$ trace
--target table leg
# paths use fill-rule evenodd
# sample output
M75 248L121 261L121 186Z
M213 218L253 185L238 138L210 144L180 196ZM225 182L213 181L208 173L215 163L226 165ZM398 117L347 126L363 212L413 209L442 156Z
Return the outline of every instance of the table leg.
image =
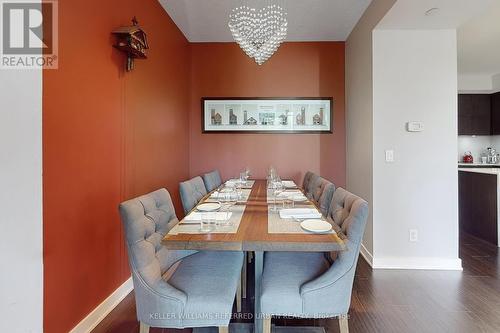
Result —
M263 322L262 318L260 298L261 298L261 288L263 268L264 252L262 251L255 251L254 264L255 262L255 293L254 316L254 333L263 333Z

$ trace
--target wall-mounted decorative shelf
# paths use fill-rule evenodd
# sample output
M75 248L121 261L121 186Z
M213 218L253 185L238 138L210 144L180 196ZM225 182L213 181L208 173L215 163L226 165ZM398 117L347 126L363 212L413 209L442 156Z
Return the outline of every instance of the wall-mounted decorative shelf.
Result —
M333 97L290 97L280 98L258 97L221 97L204 97L202 101L202 133L276 133L280 134L289 133L333 133Z
M134 17L132 20L133 25L120 27L111 32L117 37L117 43L113 46L117 49L127 54L127 61L126 70L131 71L134 67L134 59L147 59L146 51L149 47L147 40L147 36L145 32L140 27L136 18Z

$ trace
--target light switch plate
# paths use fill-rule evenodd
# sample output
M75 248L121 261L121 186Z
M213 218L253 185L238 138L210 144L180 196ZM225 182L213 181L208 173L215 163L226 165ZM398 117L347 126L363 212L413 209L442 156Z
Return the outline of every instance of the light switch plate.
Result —
M395 162L394 161L394 150L386 150L385 153L385 161L389 163Z
M406 124L407 130L409 132L421 132L424 130L424 126L423 122L417 121L411 121Z
M409 241L412 242L418 242L418 230L416 229L409 229Z

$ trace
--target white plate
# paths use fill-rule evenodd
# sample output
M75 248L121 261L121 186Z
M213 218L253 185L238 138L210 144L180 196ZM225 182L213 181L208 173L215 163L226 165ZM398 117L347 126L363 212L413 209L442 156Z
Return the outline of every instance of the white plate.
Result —
M325 221L316 219L309 219L304 221L300 224L303 229L314 233L324 233L328 232L332 229L332 225L329 223Z
M197 206L197 210L206 212L215 211L221 208L221 204L217 202L215 203L204 203Z

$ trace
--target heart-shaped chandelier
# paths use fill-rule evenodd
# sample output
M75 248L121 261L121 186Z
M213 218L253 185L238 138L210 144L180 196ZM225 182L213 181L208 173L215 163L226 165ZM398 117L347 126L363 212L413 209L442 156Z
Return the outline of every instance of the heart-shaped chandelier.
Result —
M273 55L285 39L287 34L287 14L281 6L277 5L269 5L259 10L245 6L237 7L232 11L228 25L234 39L248 56L254 59L258 65L261 65Z

